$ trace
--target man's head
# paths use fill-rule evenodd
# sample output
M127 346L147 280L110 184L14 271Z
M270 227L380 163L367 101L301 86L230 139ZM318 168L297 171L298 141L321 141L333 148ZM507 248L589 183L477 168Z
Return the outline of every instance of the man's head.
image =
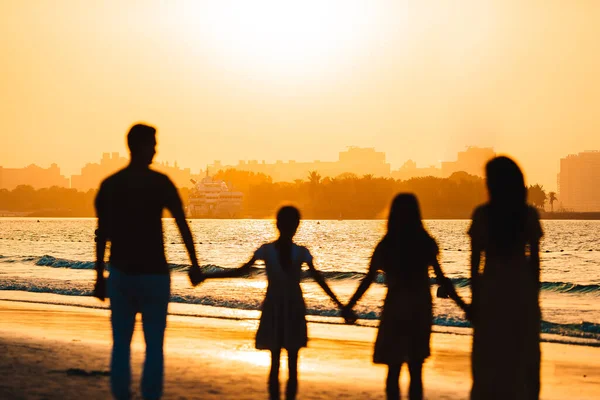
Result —
M156 128L143 124L137 124L132 126L127 136L128 148L129 146L132 161L140 164L149 165L151 164L156 153Z

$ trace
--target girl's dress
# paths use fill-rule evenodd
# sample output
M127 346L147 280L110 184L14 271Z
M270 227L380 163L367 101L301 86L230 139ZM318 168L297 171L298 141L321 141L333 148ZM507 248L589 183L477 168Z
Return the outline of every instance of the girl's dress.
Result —
M280 264L278 251L274 243L267 243L260 247L254 255L257 260L264 260L268 283L266 294L262 307L262 313L256 337L256 349L277 350L283 348L289 351L296 351L307 345L307 337L306 308L300 285L301 277L301 269L303 264L312 262L312 256L307 248L293 243L291 251L292 261L290 270L284 270Z
M371 267L385 272L388 289L383 308L374 351L373 362L377 364L400 365L406 362L417 362L425 360L430 354L430 340L432 321L432 300L429 279L429 266L433 264L437 256L438 249L434 240L429 238L421 253L417 255L407 254L403 258L401 252L397 261L403 265L387 265L383 255L383 247L382 242L377 246L372 257Z
M480 284L477 299L473 299L473 311L475 316L472 358L473 383L471 399L539 399L540 339L541 312L539 305L539 279L537 271L533 271L528 262L526 251L527 246L540 240L542 232L537 211L529 206L523 232L518 235L516 250L502 255L489 240L489 206L484 205L475 210L469 234L474 244L485 253L485 263L483 272L479 277Z

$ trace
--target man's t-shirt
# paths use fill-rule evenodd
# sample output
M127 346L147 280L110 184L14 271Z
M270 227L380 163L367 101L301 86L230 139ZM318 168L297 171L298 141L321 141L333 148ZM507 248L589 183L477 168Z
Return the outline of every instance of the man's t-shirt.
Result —
M169 274L164 251L162 216L164 207L175 212L182 210L182 204L176 188L167 176L150 169L138 169L126 167L103 181L101 185L95 201L99 234L104 236L111 243L110 254L110 265L128 274Z

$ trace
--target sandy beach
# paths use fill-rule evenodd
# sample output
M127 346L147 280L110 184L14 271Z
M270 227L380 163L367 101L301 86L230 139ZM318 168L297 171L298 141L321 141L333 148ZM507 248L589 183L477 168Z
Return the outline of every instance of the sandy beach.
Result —
M111 337L108 310L3 300L0 304L0 376L0 399L109 399L109 356ZM269 363L268 353L254 350L253 343L256 321L191 317L170 315L166 337L165 399L266 399L266 379ZM386 369L371 363L372 345L376 332L373 328L315 323L309 323L309 347L301 351L299 399L384 399L383 385ZM542 399L594 399L600 397L600 348L548 343L543 343ZM433 334L432 355L425 364L424 379L427 399L467 399L470 385L470 335ZM134 336L132 360L134 376L134 389L138 387L143 357L143 336L139 325ZM403 374L402 388L406 394L407 377ZM287 372L283 367L283 383Z

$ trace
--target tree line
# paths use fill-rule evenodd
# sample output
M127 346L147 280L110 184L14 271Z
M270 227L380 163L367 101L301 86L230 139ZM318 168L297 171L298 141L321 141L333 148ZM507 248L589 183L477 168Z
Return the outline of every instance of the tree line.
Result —
M371 175L358 176L351 173L345 173L335 177L322 177L317 171L311 171L305 179L299 179L293 182L273 182L271 178L264 174L230 169L216 173L215 178L223 180L244 194L243 215L259 218L272 216L275 209L282 204L290 202L296 205L302 210L304 217L318 219L366 219L385 218L390 202L394 195L400 192L412 192L418 197L424 218L470 218L474 208L487 200L487 192L484 179L464 172L456 172L447 178L427 177L412 178L407 180L396 180L392 178L382 178ZM543 210L549 197L541 185L537 184L528 187L529 202L536 207ZM556 199L555 194L550 192L552 204Z
M485 201L487 197L484 179L462 172L456 172L447 178L425 177L397 180L366 175L360 177L351 173L345 173L336 177L324 177L312 170L305 179L299 179L293 182L273 182L272 178L264 174L229 169L218 172L213 178L225 181L234 189L244 194L242 217L251 218L271 218L278 207L290 202L301 208L304 218L317 219L370 219L385 218L389 204L394 195L400 192L411 192L417 195L420 202L424 218L469 218L474 208ZM0 189L0 211L17 212L26 212L33 216L82 217L91 217L95 215L93 203L97 190L82 191L58 187L36 189L24 184L12 190ZM529 201L542 210L547 200L553 205L556 198L552 191L548 196L541 185L531 185L529 189ZM185 205L191 192L190 188L179 188L182 199Z

